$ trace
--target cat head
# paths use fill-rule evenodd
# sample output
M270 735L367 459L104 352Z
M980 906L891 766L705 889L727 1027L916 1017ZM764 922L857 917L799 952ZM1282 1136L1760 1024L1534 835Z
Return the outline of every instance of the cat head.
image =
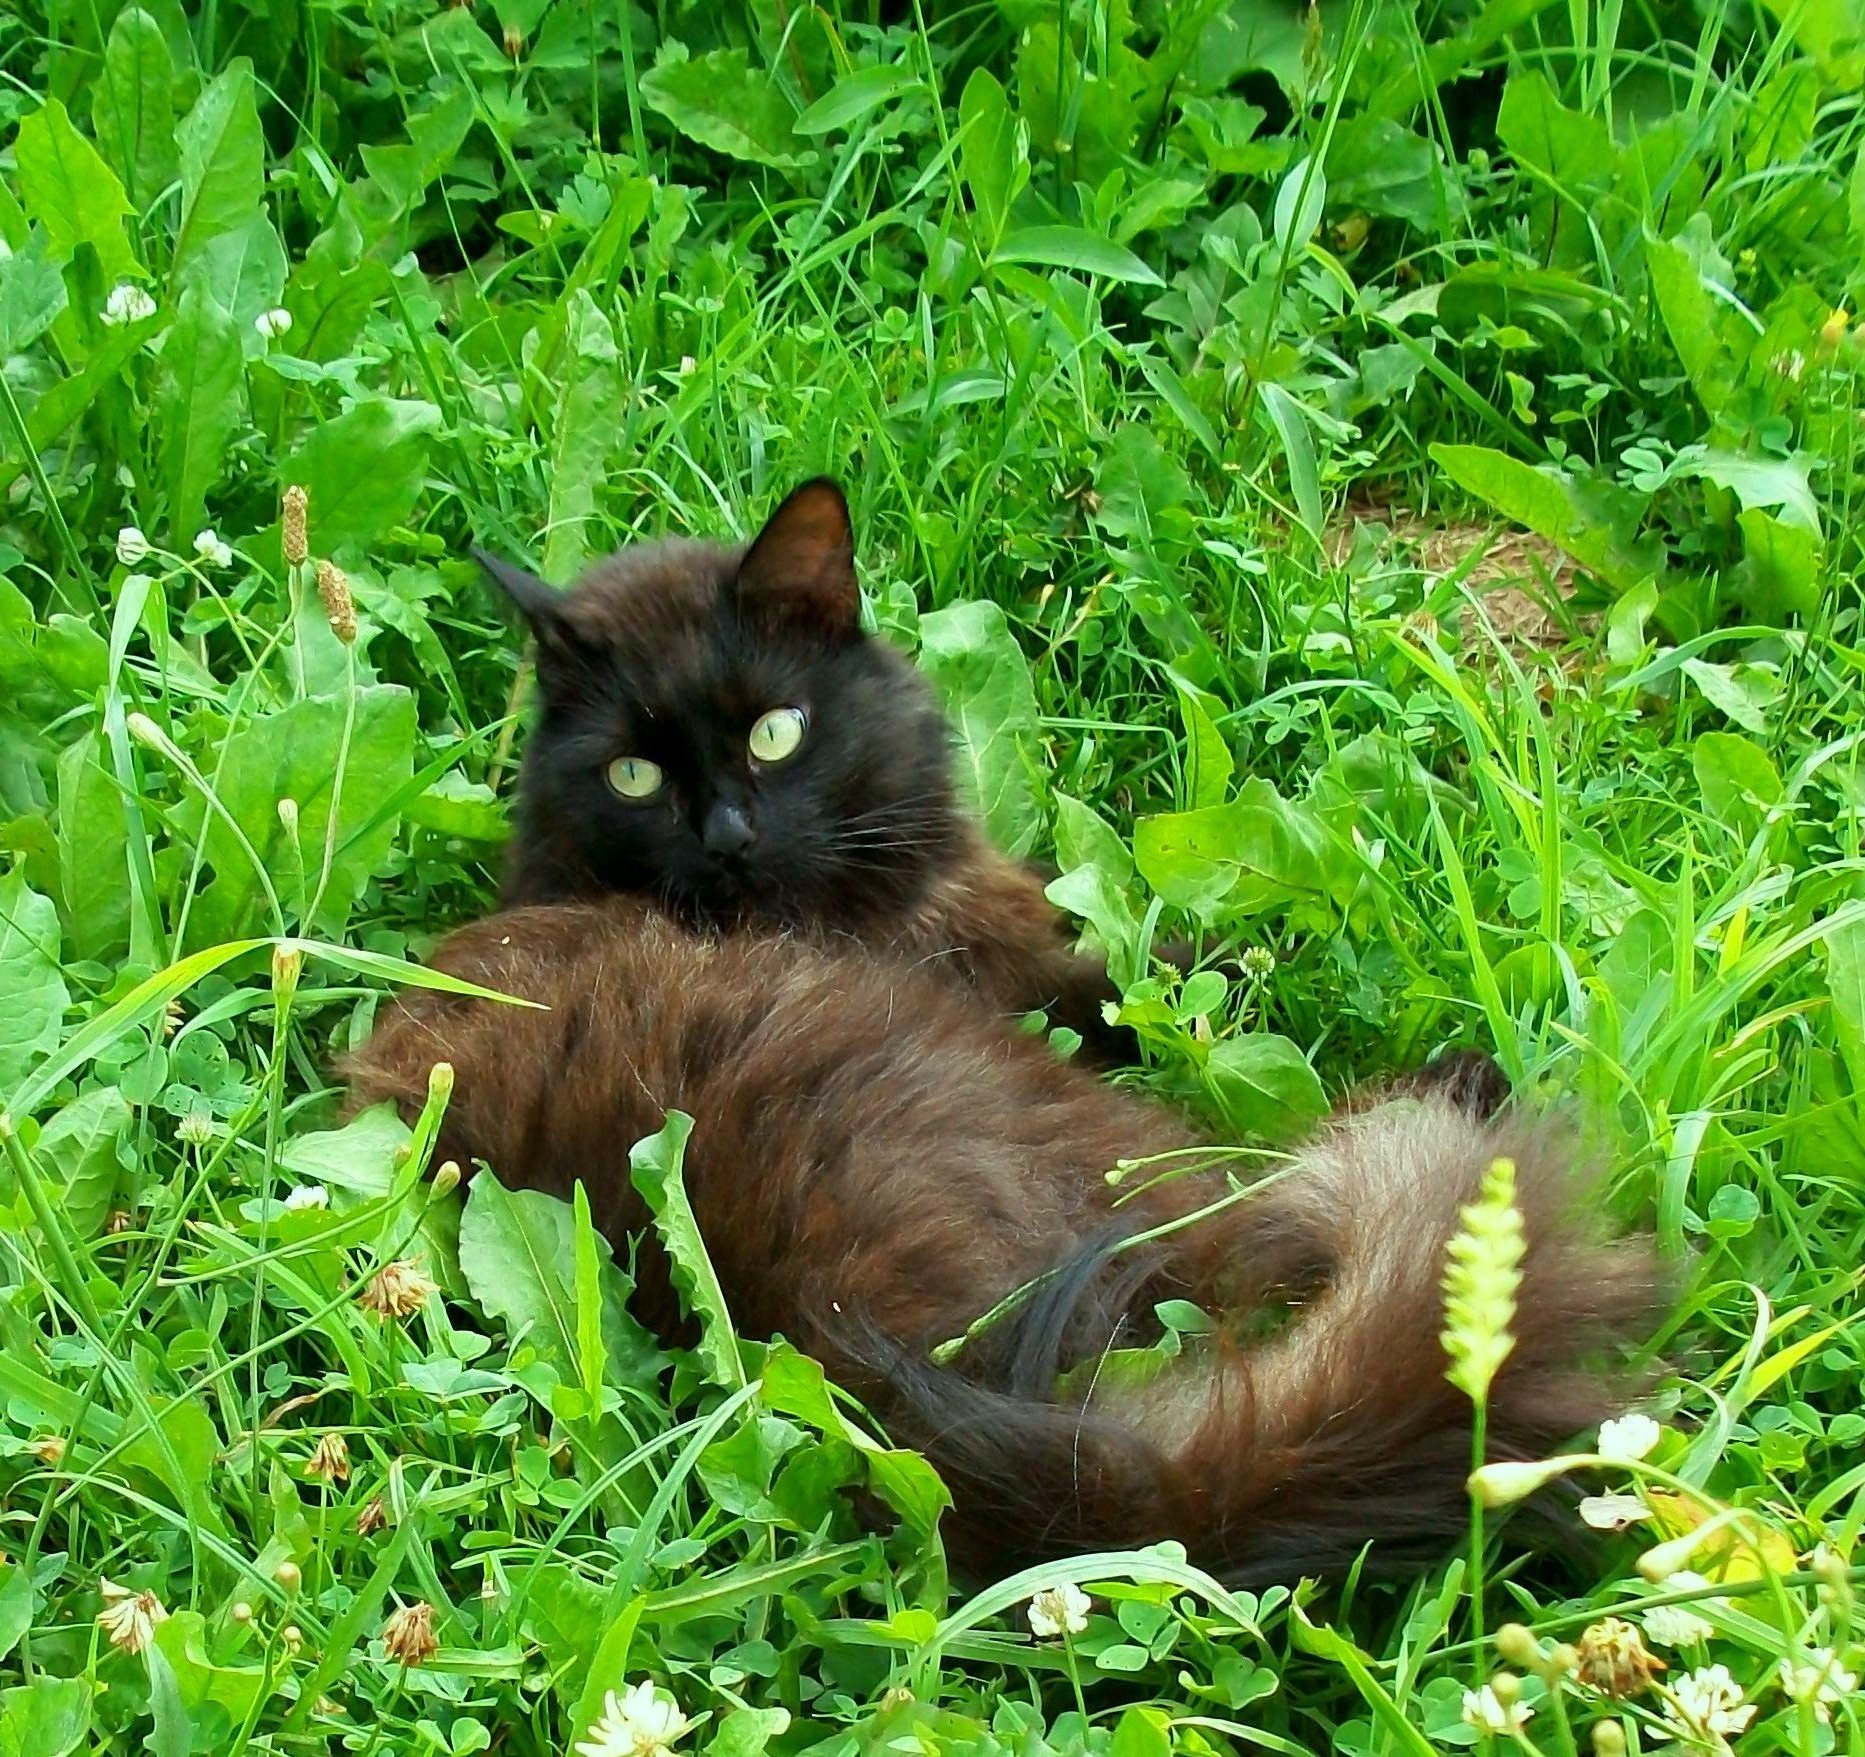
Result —
M535 902L606 891L646 892L686 916L723 925L748 919L836 929L911 905L955 848L962 828L950 781L949 729L924 680L897 652L861 631L849 512L835 483L816 479L793 492L747 547L678 540L633 545L594 567L571 591L559 592L522 570L477 551L481 563L524 616L536 638L540 714L526 750L506 901Z

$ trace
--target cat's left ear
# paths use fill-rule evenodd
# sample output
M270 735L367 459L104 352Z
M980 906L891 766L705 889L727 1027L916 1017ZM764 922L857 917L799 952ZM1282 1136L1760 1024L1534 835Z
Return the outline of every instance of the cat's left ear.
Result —
M540 666L546 679L565 673L588 657L584 646L562 612L567 596L527 570L474 545L472 554L486 574L521 614L535 639Z
M741 608L782 620L805 623L823 633L853 638L859 631L860 596L854 570L852 529L846 499L835 481L825 477L806 482L782 501L748 549L739 568L738 591Z

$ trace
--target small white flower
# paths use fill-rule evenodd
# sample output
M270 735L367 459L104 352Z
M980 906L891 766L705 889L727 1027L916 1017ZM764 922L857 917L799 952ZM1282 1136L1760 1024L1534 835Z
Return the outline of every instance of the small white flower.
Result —
M679 375L683 377L692 375L697 369L697 361L695 357L690 355L683 355L679 364Z
M329 1192L324 1186L296 1186L288 1193L283 1202L284 1208L289 1211L298 1211L327 1208L329 1204Z
M1605 1421L1600 1427L1597 1451L1603 1457L1614 1462L1628 1463L1643 1459L1652 1451L1662 1437L1663 1429L1653 1418L1635 1411L1618 1419Z
M136 1591L105 1579L100 1580L100 1590L106 1606L95 1619L113 1647L131 1656L143 1653L153 1638L156 1626L167 1619L168 1614L153 1591Z
M1461 1717L1465 1723L1481 1731L1498 1735L1511 1735L1521 1732L1534 1712L1533 1708L1518 1699L1505 1703L1490 1684L1485 1684L1480 1690L1464 1692Z
M1823 1723L1830 1723L1832 1706L1842 1703L1858 1686L1857 1676L1839 1663L1836 1651L1831 1648L1810 1648L1801 1659L1783 1659L1779 1666L1782 1689L1797 1703L1810 1702L1818 1719Z
M1654 1606L1643 1615L1643 1631L1647 1639L1655 1644L1673 1649L1695 1645L1709 1639L1715 1627L1688 1604ZM1663 1584L1669 1589L1683 1589L1686 1576L1674 1576ZM1702 1584L1700 1577L1689 1577L1691 1584Z
M147 557L152 551L152 546L143 531L134 525L127 525L119 529L116 540L116 554L119 562L125 566L133 566Z
M154 315L157 309L156 303L142 288L131 282L124 282L117 285L108 296L99 320L107 327L117 327L144 320Z
M650 1680L642 1680L620 1697L613 1690L607 1694L602 1715L591 1725L588 1736L574 1747L581 1757L654 1757L667 1752L694 1724L685 1718L672 1698L658 1693Z
M1092 1599L1072 1582L1040 1591L1030 1600L1027 1615L1032 1632L1040 1638L1052 1638L1066 1634L1079 1634L1086 1630Z
M1579 1504L1579 1516L1591 1528L1608 1531L1619 1531L1653 1516L1638 1496L1621 1493L1610 1493L1584 1497Z
M231 547L221 540L211 527L198 533L193 541L196 557L213 566L224 567L231 565L234 557Z
M291 313L283 307L263 311L254 319L254 328L261 337L269 341L281 337L290 331L294 322Z
M1669 1686L1666 1720L1688 1740L1700 1741L1706 1737L1719 1741L1744 1730L1756 1714L1756 1706L1742 1702L1744 1692L1725 1665L1718 1663L1681 1676Z

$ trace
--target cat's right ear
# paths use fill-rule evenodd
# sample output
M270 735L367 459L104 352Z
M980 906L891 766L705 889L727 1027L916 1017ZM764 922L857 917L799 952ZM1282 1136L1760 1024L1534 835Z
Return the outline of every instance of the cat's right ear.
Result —
M738 593L741 609L767 618L809 626L821 634L851 638L859 633L860 595L853 566L853 539L847 503L839 485L827 478L815 478L793 491L776 509L746 551L738 569Z

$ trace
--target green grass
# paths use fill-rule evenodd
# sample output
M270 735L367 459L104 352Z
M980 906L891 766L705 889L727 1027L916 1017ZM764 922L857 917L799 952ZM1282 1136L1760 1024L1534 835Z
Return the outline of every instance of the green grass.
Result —
M1708 1639L1670 1652L1670 1680L1715 1662L1748 1697L1744 1751L1859 1749L1860 1709L1781 1689L1782 1663L1825 1649L1859 1672L1851 1566L1865 1517L1858 1268L1865 1245L1865 943L1860 343L1842 316L1865 280L1864 28L1854 0L1680 6L1003 0L1001 7L381 0L151 0L148 11L26 0L0 17L0 1064L0 1751L570 1751L612 1690L651 1676L693 1717L692 1752L1417 1752L1484 1744L1459 1707L1499 1662L1475 1632L1519 1621L1549 1644L1693 1591L1642 1579L1638 1555L1705 1509L1738 1510L1692 1559ZM526 696L514 641L463 555L481 539L562 578L637 533L746 531L786 486L826 469L849 485L872 612L945 688L998 837L1060 856L1063 899L1113 952L1157 1085L1247 1136L1283 1136L1352 1082L1469 1043L1592 1119L1624 1218L1653 1223L1681 1286L1650 1459L1588 1474L1591 1490L1643 1489L1647 1522L1535 1553L1490 1517L1468 1553L1414 1583L1226 1595L1168 1554L1094 1559L968 1597L946 1586L925 1466L873 1450L788 1350L658 1355L624 1318L625 1278L568 1207L437 1186L421 1130L372 1116L339 1131L331 1065L442 931L489 900ZM1616 1702L1558 1673L1526 1683L1534 1750L1661 1749L1663 1697ZM347 568L363 634L345 648L278 535L284 484L309 487L312 554ZM411 1257L446 1288L403 1327L357 1304L380 1265ZM1155 928L1248 956L1249 979L1147 977ZM154 1594L170 1614L141 1655L116 1651L98 1622L104 1580ZM1021 1601L1066 1577L1093 1596L1084 1632L1033 1641ZM382 1649L385 1621L429 1604L439 1653L406 1668ZM1546 541L1501 589L1467 534L1526 530ZM905 1515L889 1539L864 1534L840 1489L866 1482ZM347 1442L348 1480L306 1475L330 1434ZM677 1159L647 1150L678 1240Z

